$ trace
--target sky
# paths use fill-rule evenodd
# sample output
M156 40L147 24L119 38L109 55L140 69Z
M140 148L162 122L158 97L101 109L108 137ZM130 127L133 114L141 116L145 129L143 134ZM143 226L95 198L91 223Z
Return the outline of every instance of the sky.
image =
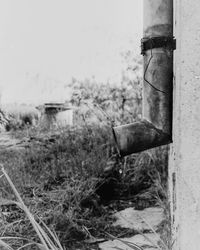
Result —
M139 55L140 45L140 40L142 36L142 0L16 0L0 0L0 81L1 103L8 103L14 102L19 103L41 103L49 101L63 101L71 91L63 88L70 80L73 77L80 79L95 77L97 81L111 81L115 82L119 81L121 72L123 66L121 52L131 48L135 51L135 55Z

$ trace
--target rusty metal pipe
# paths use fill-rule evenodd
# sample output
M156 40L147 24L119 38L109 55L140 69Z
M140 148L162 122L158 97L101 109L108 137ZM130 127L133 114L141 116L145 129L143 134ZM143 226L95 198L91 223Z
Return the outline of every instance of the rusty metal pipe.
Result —
M119 153L123 156L127 155L172 142L172 104L173 82L173 50L169 47L161 47L157 48L152 48L145 51L143 58L144 75L143 86L143 121L112 128L113 129L114 135ZM144 21L143 34L145 39L156 37L169 37L173 38L173 0L144 0Z

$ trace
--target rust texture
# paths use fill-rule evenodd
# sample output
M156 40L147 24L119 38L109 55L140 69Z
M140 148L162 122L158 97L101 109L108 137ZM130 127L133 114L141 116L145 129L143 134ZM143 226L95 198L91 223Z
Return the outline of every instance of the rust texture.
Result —
M171 140L170 135L166 134L161 130L156 128L153 124L145 120L122 126L115 127L116 142L121 156L125 156L130 154L139 152L148 149L159 146L164 144L168 144Z
M170 134L172 130L172 94L173 72L173 57L171 51L165 51L161 48L162 49L154 49L152 58L145 76L146 82L144 79L143 90L143 117L152 123L158 128L162 130L166 133ZM149 59L149 50L144 57L144 70L146 69ZM152 88L152 86L148 83L151 83L156 89Z
M171 48L164 47L166 48L156 48L147 50L143 57L144 76L143 87L143 121L116 127L113 128L119 153L123 156L166 144L172 142L172 110L173 76L173 52ZM173 0L144 0L144 37L150 38L156 36L168 36L173 37Z
M144 72L149 62L148 69L146 73L143 86L143 117L160 129L165 133L170 134L172 133L172 97L173 89L172 91L173 81L173 51L168 48L156 48L151 51L149 49L144 56L143 59ZM159 0L155 1L151 0L144 0L144 29L143 31L144 35L150 38L154 36L168 36L173 37L173 0ZM147 83L149 82L158 89L159 91L156 90ZM146 78L149 81L145 81ZM150 64L149 61L151 57Z

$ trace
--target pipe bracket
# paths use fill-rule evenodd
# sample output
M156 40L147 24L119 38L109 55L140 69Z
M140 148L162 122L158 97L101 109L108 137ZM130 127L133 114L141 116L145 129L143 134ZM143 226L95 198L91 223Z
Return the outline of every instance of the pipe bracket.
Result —
M165 36L161 36L157 37L145 37L141 39L141 54L144 55L145 55L145 51L156 48L166 48L170 50L175 50L176 48L176 39L173 38L175 37Z

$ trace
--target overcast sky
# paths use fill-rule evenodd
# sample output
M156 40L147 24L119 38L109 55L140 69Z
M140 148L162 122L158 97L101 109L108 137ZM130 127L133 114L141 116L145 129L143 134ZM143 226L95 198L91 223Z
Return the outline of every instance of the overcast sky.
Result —
M118 81L120 76L122 64L121 52L129 49L131 45L136 55L139 54L140 39L142 36L142 0L16 0L0 0L0 87L2 95L2 102L35 102L52 101L53 96L60 96L61 99L68 94L63 92L63 87L73 76L82 79L93 76L100 81L110 80L113 81Z

